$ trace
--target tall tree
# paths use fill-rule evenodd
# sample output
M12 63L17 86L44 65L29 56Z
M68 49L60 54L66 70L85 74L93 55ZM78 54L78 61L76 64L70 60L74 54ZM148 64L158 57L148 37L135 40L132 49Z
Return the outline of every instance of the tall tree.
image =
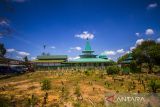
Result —
M150 40L149 40L142 42L141 45L139 45L134 49L132 53L133 53L133 57L136 59L137 63L141 65L142 63L146 63L148 64L149 72L152 73L153 71L152 69L155 64L160 64L159 61L160 63L159 59L160 61L160 44L155 42L156 41Z
M0 56L3 57L4 57L4 56L6 53L6 47L5 49L4 44L0 43Z
M26 56L23 58L26 63L28 62L28 57Z

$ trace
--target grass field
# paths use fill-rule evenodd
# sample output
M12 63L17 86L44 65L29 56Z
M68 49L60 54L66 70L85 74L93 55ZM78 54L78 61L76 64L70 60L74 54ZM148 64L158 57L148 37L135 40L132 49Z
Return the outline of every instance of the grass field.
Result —
M65 107L63 106L70 107L104 107L106 106L105 102L105 98L106 94L111 93L144 93L149 92L150 88L148 86L149 81L152 79L160 80L160 78L157 76L150 74L141 74L119 75L107 75L103 70L99 70L93 69L95 70L85 70L87 71L79 70L68 70L38 71L17 76L15 76L5 79L1 79L0 82L0 97L1 103L5 103L3 105L4 107L8 107L11 105L17 107L31 107L30 105L37 107L43 107L41 106L48 107ZM48 90L42 90L42 85L44 80L50 81L48 82L49 86L50 86ZM118 105L110 105L112 106L121 107L128 107L128 104L122 104ZM138 106L132 105L133 107L137 107Z

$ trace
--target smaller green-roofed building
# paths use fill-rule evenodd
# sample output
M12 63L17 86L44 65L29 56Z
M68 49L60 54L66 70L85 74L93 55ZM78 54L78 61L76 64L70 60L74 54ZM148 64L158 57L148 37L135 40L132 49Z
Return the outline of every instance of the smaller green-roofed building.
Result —
M129 53L127 58L123 61L122 60L121 64L130 64L133 60L132 53Z
M81 66L91 66L96 67L101 66L105 66L109 63L111 62L107 57L106 55L101 55L99 56L94 54L94 51L92 49L88 39L87 39L85 47L85 49L83 50L81 55L80 56L79 54L80 58L73 60L69 61L68 63L72 66L78 66L76 65Z
M65 65L62 63L67 62L68 57L66 56L68 55L52 55L43 53L42 55L38 56L37 56L36 60L32 60L32 62L35 66L39 68L50 67L60 67Z
M132 71L131 66L131 64L133 60L132 53L129 53L127 58L123 61L119 64L121 64L121 68L123 69L123 73L127 74L131 72ZM135 67L134 66L134 68L135 68Z

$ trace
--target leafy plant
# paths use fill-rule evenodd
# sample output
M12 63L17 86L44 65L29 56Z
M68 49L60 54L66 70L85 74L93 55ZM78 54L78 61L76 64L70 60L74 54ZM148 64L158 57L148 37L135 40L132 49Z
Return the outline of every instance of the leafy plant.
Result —
M113 65L115 66L108 66L106 69L107 74L111 75L114 74L118 74L120 71L120 67Z
M41 88L43 90L50 90L51 88L51 81L49 79L45 79L40 83L42 83Z
M37 103L38 102L38 98L34 95L32 94L31 98L28 99L27 102L26 106L34 107Z
M149 82L149 84L148 85L152 92L155 93L156 93L159 88L160 90L160 81L153 79Z
M75 107L80 107L81 106L80 102L77 102L72 105Z
M81 95L80 91L80 87L78 85L75 90L75 93L77 97L80 97Z

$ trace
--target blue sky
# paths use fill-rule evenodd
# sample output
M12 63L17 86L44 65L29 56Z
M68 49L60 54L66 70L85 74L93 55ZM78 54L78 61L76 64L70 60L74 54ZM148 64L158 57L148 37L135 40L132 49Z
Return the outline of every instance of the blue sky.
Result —
M68 55L70 59L76 58L81 52L84 48L86 42L85 38L88 37L90 38L90 42L93 50L95 50L95 54L103 54L107 55L110 59L116 60L120 56L124 54L129 51L144 40L149 39L153 39L160 43L160 0L10 0L9 3L13 6L14 10L13 12L8 12L1 9L0 16L3 16L7 18L7 21L0 21L0 25L5 25L9 26L13 29L13 33L8 36L4 36L0 34L0 42L4 43L8 50L7 57L20 58L26 55L31 59L33 59L44 51L43 46L45 43L46 47L45 52L52 54L64 54Z

